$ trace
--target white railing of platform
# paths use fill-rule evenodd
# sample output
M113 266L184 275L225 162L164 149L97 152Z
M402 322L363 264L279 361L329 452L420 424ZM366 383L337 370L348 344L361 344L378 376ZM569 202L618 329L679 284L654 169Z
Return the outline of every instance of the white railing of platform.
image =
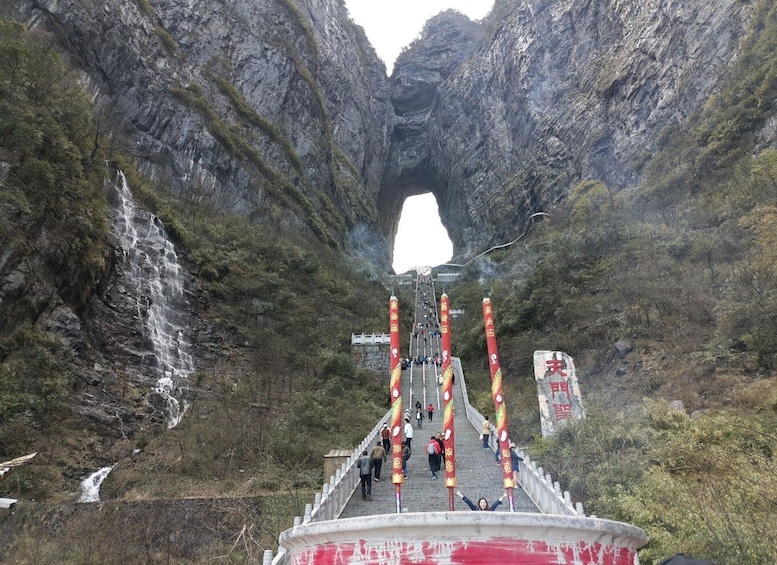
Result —
M390 344L390 334L352 334L351 345L377 345Z
M582 502L573 505L569 491L561 491L559 482L553 482L550 474L544 474L543 468L538 466L523 450L518 449L518 455L524 459L519 464L519 474L521 486L542 513L585 517ZM480 434L485 417L474 407L469 403L465 380L459 358L452 357L452 366L455 376L461 387L464 399L464 406L467 418ZM488 443L495 452L498 447L496 441L496 428L492 422L490 426L492 432Z
M356 463L364 450L369 451L377 442L383 424L389 422L392 411L388 411L341 466L334 475L330 476L324 484L321 491L315 494L314 502L305 506L304 517L294 517L294 526L304 523L338 519L359 484L359 470ZM279 548L279 552L273 560L271 550L265 551L264 561L263 565L283 565L287 562L284 548Z

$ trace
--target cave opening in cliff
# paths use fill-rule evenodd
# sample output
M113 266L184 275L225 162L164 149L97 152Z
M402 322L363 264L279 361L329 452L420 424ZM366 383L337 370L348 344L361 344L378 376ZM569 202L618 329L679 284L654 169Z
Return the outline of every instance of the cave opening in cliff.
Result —
M446 230L441 221L437 202L432 192L419 195L411 196L405 199L401 213L394 242L393 261L393 269L398 275L416 267L433 267L444 263L450 260L453 254L453 246Z

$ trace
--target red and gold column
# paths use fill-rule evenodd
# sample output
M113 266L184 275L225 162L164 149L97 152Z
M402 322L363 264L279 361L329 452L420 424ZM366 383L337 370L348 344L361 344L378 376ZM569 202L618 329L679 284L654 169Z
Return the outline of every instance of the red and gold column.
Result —
M453 370L451 365L449 301L447 294L443 293L441 297L440 315L442 342L443 398L443 435L445 458L445 481L449 494L449 510L454 511L454 496L456 484L455 461L454 406L452 389L453 379Z
M501 457L501 466L503 474L503 484L509 499L510 512L514 512L513 488L515 487L510 452L507 417L502 385L502 373L499 365L492 308L490 298L483 298L483 312L486 337L487 341L492 388L492 393L496 415L495 422L497 433L498 447Z
M399 311L398 302L396 296L391 296L389 309L390 329L390 362L391 374L390 383L391 417L390 429L391 433L391 442L392 482L395 486L396 504L396 513L401 513L401 486L404 481L402 467L402 440L403 436L402 413L401 379L399 321Z

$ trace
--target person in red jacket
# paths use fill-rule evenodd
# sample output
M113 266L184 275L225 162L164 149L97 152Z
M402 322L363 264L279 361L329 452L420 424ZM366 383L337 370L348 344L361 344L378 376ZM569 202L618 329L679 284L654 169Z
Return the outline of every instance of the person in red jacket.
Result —
M433 420L433 415L435 410L434 405L430 403L427 408L427 413L430 424Z
M390 432L389 428L387 424L383 424L381 431L381 435L382 445L387 454L391 452L391 445Z

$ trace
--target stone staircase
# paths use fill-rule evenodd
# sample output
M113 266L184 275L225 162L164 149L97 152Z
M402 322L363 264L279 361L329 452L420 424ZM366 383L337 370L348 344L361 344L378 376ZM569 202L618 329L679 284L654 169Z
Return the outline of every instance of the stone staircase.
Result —
M414 431L412 455L408 462L408 476L401 488L401 500L402 512L438 512L449 510L449 494L445 484L445 471L438 472L438 480L432 480L425 448L429 438L442 430L442 386L437 383L436 376L442 371L432 363L410 366L402 372L402 389L403 407L409 408ZM501 469L495 460L494 450L483 450L479 431L466 417L463 393L459 381L453 384L455 440L456 488L474 501L484 496L491 504L504 493ZM396 513L395 487L391 482L391 459L384 464L380 482L373 481L371 498L361 500L361 491L357 486L339 518L345 518ZM420 333L409 341L410 359L417 355L432 357L441 350L440 339L428 337L429 331L424 325L425 343ZM519 486L514 491L514 512L540 512L529 497ZM415 400L420 401L426 418L426 407L430 402L435 406L434 421L424 420L420 429L415 425ZM416 322L424 323L422 293L417 291ZM464 502L455 496L455 511L470 511ZM495 510L501 512L509 511L508 500ZM425 291L431 294L430 302L435 302L433 287Z

